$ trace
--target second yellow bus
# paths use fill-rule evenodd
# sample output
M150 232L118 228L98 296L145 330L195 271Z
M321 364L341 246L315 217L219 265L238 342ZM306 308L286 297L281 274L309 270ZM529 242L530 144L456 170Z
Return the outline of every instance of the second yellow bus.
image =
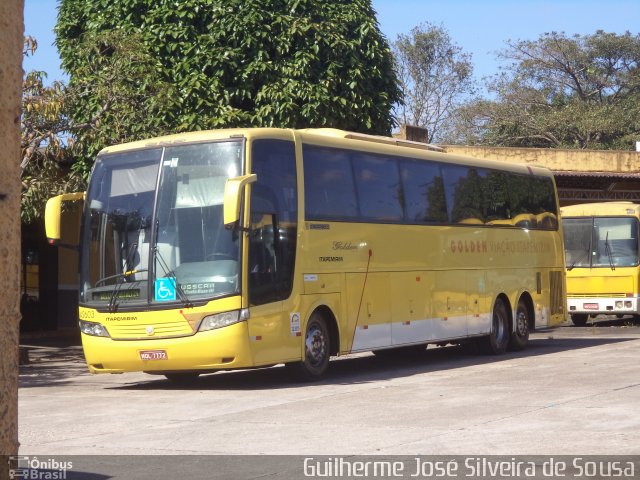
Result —
M562 208L564 234L567 268L567 288L568 312L574 324L580 326L585 325L590 317L601 315L636 315L640 314L639 291L639 281L640 275L638 241L640 206L629 202L606 202L575 205Z

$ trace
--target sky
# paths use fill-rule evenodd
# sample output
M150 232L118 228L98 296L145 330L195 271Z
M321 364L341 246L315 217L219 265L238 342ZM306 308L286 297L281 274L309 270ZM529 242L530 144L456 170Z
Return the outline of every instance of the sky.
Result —
M629 31L635 34L640 33L640 0L434 0L372 0L381 30L390 42L396 41L398 34L408 34L412 28L423 22L428 22L445 28L453 40L464 52L471 53L476 80L498 73L501 63L496 57L496 52L504 48L506 40L534 40L544 33L554 31L569 34L592 34L598 29L620 34ZM25 34L35 37L39 45L35 55L25 60L24 67L25 71L40 70L47 72L49 81L68 79L61 70L57 51L53 45L54 39L53 29L56 20L58 0L25 0Z

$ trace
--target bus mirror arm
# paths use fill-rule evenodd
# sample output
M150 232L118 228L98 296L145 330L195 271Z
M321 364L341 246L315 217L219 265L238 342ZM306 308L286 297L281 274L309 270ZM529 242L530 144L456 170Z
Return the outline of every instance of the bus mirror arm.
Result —
M227 179L224 192L224 201L223 220L225 228L230 229L235 227L242 231L248 230L245 225L240 224L240 211L241 203L245 186L257 181L257 174L251 174L243 176Z
M229 224L225 224L224 226L226 230L232 230L237 232L241 232L247 234L251 233L251 228L247 227L243 227L239 225L239 221Z

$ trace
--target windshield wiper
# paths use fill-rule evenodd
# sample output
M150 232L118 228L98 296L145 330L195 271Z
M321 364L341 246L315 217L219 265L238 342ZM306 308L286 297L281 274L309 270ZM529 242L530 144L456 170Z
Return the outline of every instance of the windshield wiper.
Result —
M194 305L189 298L177 281L174 272L169 267L156 246L154 249L154 252L164 273L165 277L169 279L173 285L180 300L185 308L192 308Z
M105 278L111 278L118 277L118 280L111 293L110 299L108 305L108 309L110 313L115 313L118 305L116 301L117 301L118 295L121 290L122 286L125 282L127 276L134 274L143 272L147 272L147 268L142 270L130 270L118 275L111 276Z
M101 278L95 284L95 286L110 279L117 278L117 281L112 290L108 305L108 311L113 314L117 309L117 301L118 295L127 277L137 273L146 272L147 269L142 270L130 269L131 261L134 254L137 249L137 243L132 243L129 249L124 265L125 271L121 273Z
M607 254L611 270L615 270L615 267L613 261L613 256L611 247L608 241L609 230L608 232L607 230L605 241L605 253Z
M590 251L590 249L583 251L571 264L571 265L567 267L567 271L569 271L573 269L577 263L581 261L584 258L589 255Z
M134 274L146 272L149 271L146 269L134 269L136 270L131 270L116 274L104 277L95 282L94 288L98 286L98 284L103 283L109 280L118 278L121 279Z

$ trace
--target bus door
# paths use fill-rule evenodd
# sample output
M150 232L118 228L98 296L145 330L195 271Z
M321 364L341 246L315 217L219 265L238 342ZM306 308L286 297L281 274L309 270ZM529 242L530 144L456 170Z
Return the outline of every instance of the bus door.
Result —
M276 363L289 360L301 360L301 337L291 333L290 314L294 304L292 297L297 231L297 184L295 162L295 151L293 142L277 140L255 140L252 145L252 171L259 179L251 186L250 221L248 236L248 246L247 279L250 314L248 325L254 361L259 364Z

